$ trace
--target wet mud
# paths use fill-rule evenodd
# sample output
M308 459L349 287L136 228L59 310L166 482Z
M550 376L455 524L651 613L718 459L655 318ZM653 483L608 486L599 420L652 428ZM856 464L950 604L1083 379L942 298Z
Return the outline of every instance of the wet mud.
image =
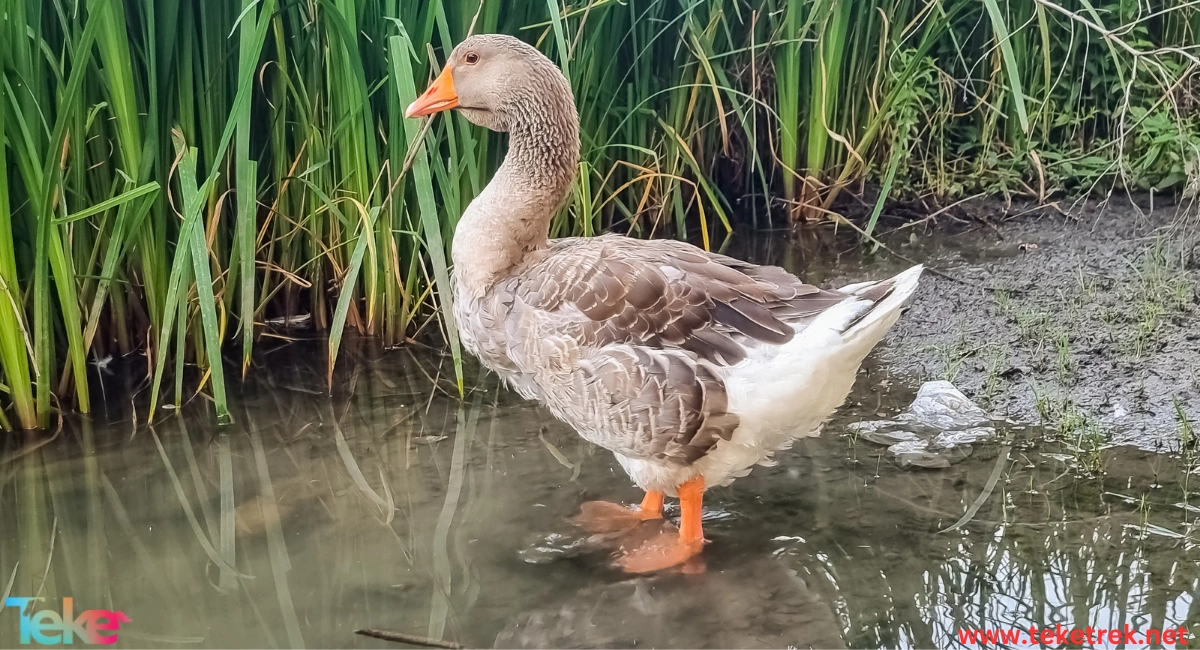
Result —
M886 249L864 253L849 228L834 236L828 227L798 234L789 245L762 238L730 242L730 253L780 265L810 281L829 287L883 276L920 261L930 268L906 312L874 355L914 386L929 380L947 379L997 418L1087 432L1114 443L1176 452L1200 421L1200 221L1180 206L1150 206L1149 198L1114 199L1107 204L1062 205L1062 210L983 203L969 207L970 221L947 218L893 230L880 237Z

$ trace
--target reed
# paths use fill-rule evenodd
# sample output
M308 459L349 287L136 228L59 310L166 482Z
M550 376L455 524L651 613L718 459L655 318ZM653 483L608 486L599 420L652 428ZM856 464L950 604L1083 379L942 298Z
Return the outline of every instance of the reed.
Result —
M45 427L55 410L89 410L89 363L141 352L149 358L151 418L161 399L177 404L204 392L220 421L229 419L225 396L239 364L244 377L261 336L287 336L278 324L304 320L328 335L331 370L344 335L380 336L388 346L439 330L457 360L461 358L449 307L447 250L457 218L501 159L504 140L450 115L425 124L403 119L404 107L436 72L448 49L471 30L512 33L535 43L564 68L577 94L584 139L578 191L552 225L556 236L619 230L642 236L689 236L706 246L731 229L835 215L841 191L879 187L863 231L871 237L892 198L917 195L941 201L977 193L1050 197L1122 188L1180 189L1195 180L1200 139L1196 40L1200 9L1191 2L892 0L588 0L582 3L455 0L87 0L0 0L0 135L0 428Z

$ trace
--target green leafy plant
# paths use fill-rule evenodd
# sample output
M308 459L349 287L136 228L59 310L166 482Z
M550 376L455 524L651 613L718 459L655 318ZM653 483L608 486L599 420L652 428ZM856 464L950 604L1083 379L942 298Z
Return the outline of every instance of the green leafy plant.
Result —
M586 3L455 0L317 0L300 4L265 0L6 0L0 7L0 168L0 428L46 426L55 409L89 410L88 362L142 353L149 357L152 411L163 399L178 405L204 391L221 421L228 418L224 395L249 371L256 341L305 323L328 336L330 377L345 335L376 336L389 346L439 331L456 359L461 360L450 312L448 250L458 216L500 162L504 140L449 114L424 123L404 119L404 108L469 31L512 33L536 45L562 66L575 91L584 136L577 192L551 225L554 236L589 235L611 229L642 236L690 237L707 247L735 228L838 216L844 190L877 197L862 232L874 238L892 200L905 195L951 199L976 192L1049 198L1056 193L1195 186L1198 162L1195 37L1200 6L1172 0L1150 17L1137 2L838 0L591 0Z

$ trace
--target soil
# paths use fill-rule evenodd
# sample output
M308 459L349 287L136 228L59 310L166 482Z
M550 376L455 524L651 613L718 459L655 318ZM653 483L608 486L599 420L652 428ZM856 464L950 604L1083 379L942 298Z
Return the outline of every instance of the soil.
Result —
M929 268L911 305L876 353L902 380L948 379L997 418L1052 427L1071 434L1103 435L1110 442L1168 451L1193 442L1200 427L1200 225L1182 208L1153 206L1148 197L1087 204L1064 210L981 203L936 219L880 236L887 249L863 256L858 245L821 231L799 233L800 246L784 247L758 241L732 246L729 252L782 265L811 282L830 287L882 276L921 261Z

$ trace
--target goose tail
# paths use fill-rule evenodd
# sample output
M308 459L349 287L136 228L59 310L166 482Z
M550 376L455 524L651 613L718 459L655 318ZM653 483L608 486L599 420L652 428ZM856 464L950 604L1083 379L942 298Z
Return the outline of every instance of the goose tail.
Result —
M861 314L843 333L843 337L852 347L863 343L869 348L874 346L897 320L905 304L918 287L920 277L924 269L923 265L918 264L886 280L850 285L840 290L875 303L872 307Z

